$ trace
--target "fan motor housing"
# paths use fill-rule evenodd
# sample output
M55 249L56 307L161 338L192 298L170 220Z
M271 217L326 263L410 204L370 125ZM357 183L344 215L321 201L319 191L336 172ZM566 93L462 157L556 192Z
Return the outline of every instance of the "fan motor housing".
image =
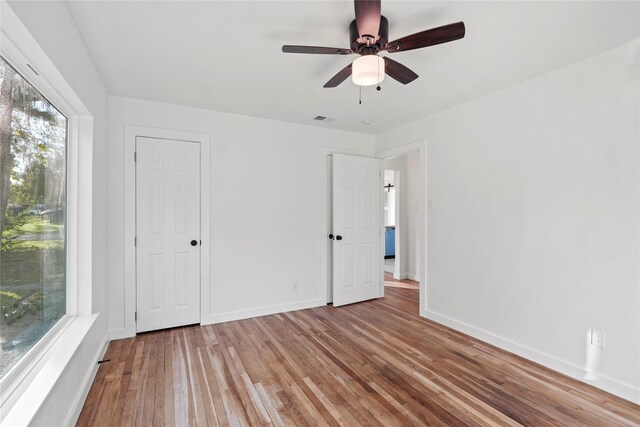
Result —
M388 34L389 24L387 18L381 15L380 20L380 26L378 32L378 34L375 39L366 37L361 38L358 30L356 20L353 20L349 28L351 44L350 44L352 51L356 52L362 55L375 54L384 48L388 41Z

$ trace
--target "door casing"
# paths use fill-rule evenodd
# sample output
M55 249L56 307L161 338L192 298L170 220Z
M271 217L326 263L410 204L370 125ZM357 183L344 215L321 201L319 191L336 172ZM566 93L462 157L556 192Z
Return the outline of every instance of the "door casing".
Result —
M124 300L124 308L122 312L110 312L110 319L116 318L120 320L119 328L111 326L110 339L116 339L132 337L136 335L136 249L134 245L136 235L135 186L135 166L134 157L137 137L142 137L197 142L201 143L200 174L200 222L201 237L200 288L200 318L201 324L208 324L213 323L211 319L211 304L210 251L211 235L210 220L211 188L210 181L211 159L210 135L188 131L164 129L134 125L124 125L124 132L125 136L123 153L124 161L124 242L113 242L119 248L124 247L124 286L112 291L118 294L113 296L115 300Z

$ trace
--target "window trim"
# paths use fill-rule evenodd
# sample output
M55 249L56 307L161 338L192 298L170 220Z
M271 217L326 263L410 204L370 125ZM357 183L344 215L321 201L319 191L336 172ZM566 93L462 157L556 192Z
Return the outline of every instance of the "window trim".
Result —
M78 317L92 314L92 217L92 168L93 118L90 112L6 2L2 1L0 5L0 54L32 85L67 118L66 199L66 313L0 380L0 422L26 389L48 359L56 356L51 354L56 342ZM82 289L77 285L82 282Z

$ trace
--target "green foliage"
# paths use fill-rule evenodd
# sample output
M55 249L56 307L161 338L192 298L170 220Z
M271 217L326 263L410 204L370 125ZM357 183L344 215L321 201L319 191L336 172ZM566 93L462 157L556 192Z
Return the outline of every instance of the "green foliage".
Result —
M56 224L52 224L46 220L42 220L39 216L31 216L24 224L20 229L27 234L36 234L55 233L59 233L63 231L63 225Z
M54 249L63 248L63 240L41 240L37 238L34 240L18 240L19 237L25 235L41 235L51 233L60 234L64 232L64 226L59 224L52 224L36 215L29 215L25 211L17 215L8 216L0 243L0 252L4 253L17 250Z
M10 291L0 291L0 298L3 302L4 304L5 300L13 300L14 302L18 302L22 297L18 294L14 292Z
M0 282L4 286L18 286L45 283L49 284L63 283L65 275L65 252L61 241L20 241L9 251L0 251ZM42 248L35 246L37 244L43 246Z
M11 250L21 242L16 239L26 233L22 228L29 218L26 212L22 212L15 215L9 215L5 217L5 221L0 240L0 252L6 252Z
M23 171L19 171L15 169L12 172L12 184L10 189L12 201L17 204L32 206L38 204L44 204L45 198L46 159L43 160L36 157L33 157L30 163L25 166Z
M17 252L40 251L58 251L62 254L64 247L62 240L29 240L27 241L16 241L12 249Z
M5 291L0 291L0 313L5 323L9 326L26 315L36 315L42 312L44 297L42 292L36 292L24 298L13 292Z

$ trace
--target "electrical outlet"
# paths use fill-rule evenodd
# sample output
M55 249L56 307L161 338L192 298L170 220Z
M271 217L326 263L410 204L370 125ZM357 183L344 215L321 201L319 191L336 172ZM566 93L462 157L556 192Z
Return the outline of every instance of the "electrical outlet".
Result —
M591 333L591 344L598 347L603 348L605 347L605 333L601 331L592 328Z
M298 289L298 282L295 282L294 280L292 287L294 291L297 291Z

